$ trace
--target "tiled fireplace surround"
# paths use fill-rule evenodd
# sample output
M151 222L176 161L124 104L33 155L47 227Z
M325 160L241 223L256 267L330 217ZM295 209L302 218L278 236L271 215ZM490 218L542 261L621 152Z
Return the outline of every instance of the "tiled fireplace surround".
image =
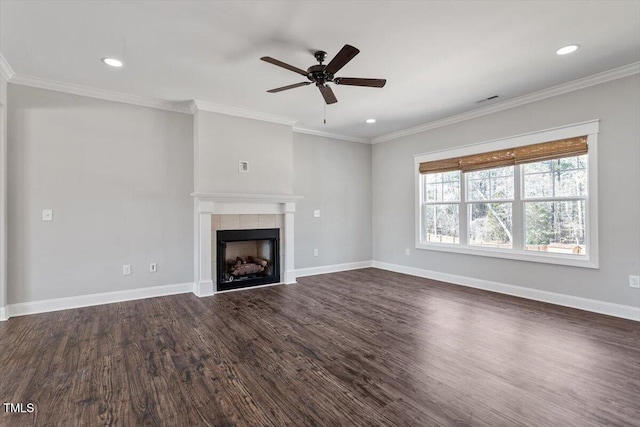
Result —
M295 283L294 266L294 220L295 204L302 196L259 194L194 193L195 211L195 276L194 293L200 297L211 295L216 292L216 230L230 230L264 228L280 228L280 259L282 283Z

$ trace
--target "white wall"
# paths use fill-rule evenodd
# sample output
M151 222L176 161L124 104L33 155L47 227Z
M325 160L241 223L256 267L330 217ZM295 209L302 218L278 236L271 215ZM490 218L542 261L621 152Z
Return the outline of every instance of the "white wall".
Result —
M628 274L640 274L640 201L638 186L640 179L640 76L635 76L613 81L493 114L374 145L372 154L373 194L373 256L374 260L563 294L636 307L640 307L640 292L628 286ZM598 144L600 269L596 270L414 249L414 188L413 155L460 146L601 118ZM405 248L411 248L411 256L404 255Z
M163 285L193 282L193 205L190 195L193 183L193 117L188 115L9 84L8 137L9 233L8 304ZM41 213L44 208L53 208L53 222L41 222ZM134 272L129 276L122 276L122 264L131 264ZM149 273L149 262L158 262L158 273Z
M203 111L196 111L194 138L195 146L195 191L205 193L291 194L293 189L292 172L292 130L291 126ZM241 173L238 166L240 160L249 162L249 172Z
M297 133L294 133L293 153L294 193L305 197L296 204L295 223L295 265L296 269L371 260L371 145ZM320 218L313 217L313 210L320 210ZM319 256L313 256L313 250L317 248Z

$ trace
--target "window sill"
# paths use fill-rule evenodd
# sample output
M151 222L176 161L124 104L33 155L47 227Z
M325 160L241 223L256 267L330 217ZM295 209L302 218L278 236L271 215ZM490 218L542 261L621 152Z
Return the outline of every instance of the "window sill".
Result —
M461 246L456 244L438 243L430 243L426 244L420 243L416 243L416 249L463 254L498 258L533 262L551 264L594 269L598 269L599 267L597 260L590 259L590 256L583 256L579 258L576 256L561 254L541 253L519 250L510 250L491 248L484 248L468 246Z

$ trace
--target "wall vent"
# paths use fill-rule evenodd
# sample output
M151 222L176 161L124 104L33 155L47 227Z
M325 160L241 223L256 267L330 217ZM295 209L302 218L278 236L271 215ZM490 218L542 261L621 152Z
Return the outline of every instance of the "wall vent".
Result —
M482 103L487 101L496 99L500 96L498 95L494 95L489 97L488 97L484 99L477 101L476 100L476 104Z

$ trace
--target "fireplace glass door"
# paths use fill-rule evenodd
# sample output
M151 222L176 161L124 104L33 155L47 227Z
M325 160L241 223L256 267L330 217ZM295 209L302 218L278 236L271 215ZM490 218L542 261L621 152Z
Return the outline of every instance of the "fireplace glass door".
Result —
M280 282L280 274L279 239L280 229L221 230L217 230L217 291L226 290L276 283Z

